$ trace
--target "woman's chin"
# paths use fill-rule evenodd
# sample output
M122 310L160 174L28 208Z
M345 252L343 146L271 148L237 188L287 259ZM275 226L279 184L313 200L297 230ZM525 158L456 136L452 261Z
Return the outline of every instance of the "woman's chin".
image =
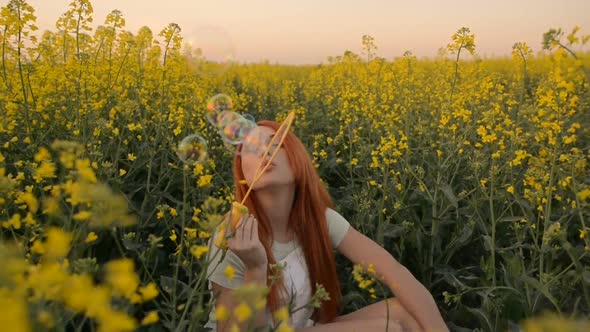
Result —
M263 179L261 178L255 185L253 188L254 191L267 190L272 190L280 188L285 186L285 184L280 182L278 182L272 179Z

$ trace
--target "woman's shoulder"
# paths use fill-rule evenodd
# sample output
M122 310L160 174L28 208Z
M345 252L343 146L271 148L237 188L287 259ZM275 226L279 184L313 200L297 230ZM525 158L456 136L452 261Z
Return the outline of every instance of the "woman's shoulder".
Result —
M350 224L347 219L343 217L340 213L333 209L329 207L326 210L326 219L329 236L333 246L335 248L338 246L346 234L350 227Z

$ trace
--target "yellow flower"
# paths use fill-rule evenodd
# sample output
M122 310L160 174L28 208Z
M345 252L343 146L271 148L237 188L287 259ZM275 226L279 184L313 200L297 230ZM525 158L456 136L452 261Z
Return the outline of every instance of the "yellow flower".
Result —
M73 219L77 221L85 221L89 219L92 215L92 213L88 211L80 211L73 216Z
M153 324L159 321L158 311L150 311L143 319L142 318L141 325L148 325Z
M170 240L174 242L176 242L177 238L177 236L174 229L173 229L170 236L169 237Z
M260 298L258 299L257 299L254 306L256 310L261 310L265 308L267 303L267 302L266 298Z
M17 295L3 287L0 291L0 323L4 331L31 331L28 315L27 304L24 298Z
M103 309L101 315L104 317L100 317L99 322L99 331L132 331L136 329L137 324L135 320L127 315L127 314L109 309Z
M200 163L195 163L193 171L193 175L197 176L201 175L204 169L204 166Z
M232 280L235 276L235 270L232 265L227 265L225 269L224 270L224 275L229 279L227 280Z
M119 169L119 174L120 176L124 176L127 172L127 171L123 169Z
M135 299L136 294L135 292L139 284L139 278L134 271L134 262L130 259L127 258L110 261L105 266L107 274L106 278L107 282L113 289L116 294L120 294L129 299Z
M276 331L279 332L294 332L295 330L285 322L284 322L280 324Z
M32 253L38 254L40 255L45 253L45 248L41 241L36 239L30 249Z
M204 187L210 184L212 180L212 175L202 175L204 176L200 176L200 177L197 184L199 188L200 187Z
M12 227L15 229L20 229L21 227L21 218L20 214L16 213L7 221L2 222L2 227L4 228L8 228Z
M215 312L215 319L218 321L224 321L228 319L229 317L229 313L226 307L222 305L220 305L216 307Z
M197 229L195 228L191 228L185 227L184 230L188 239L195 239L197 236Z
M587 233L586 229L581 229L580 228L579 233L580 231L579 238L582 239L586 238L587 234Z
M15 176L15 180L20 181L24 180L25 179L25 175L24 172L18 172L16 178Z
M84 159L82 160L77 160L76 163L76 169L78 173L79 178L82 180L92 183L96 183L97 179L95 174L93 170L90 165L91 163L89 159Z
M283 307L274 312L274 318L281 322L287 322L289 319L290 314L289 313L287 306L283 306Z
M35 153L34 160L37 162L39 162L52 159L51 158L51 155L47 149L48 148L42 147L41 146L36 154Z
M95 232L89 232L85 240L85 243L91 243L97 240L98 238L98 237Z
M149 284L144 287L140 287L139 290L138 290L142 297L142 299L145 303L145 301L149 301L155 298L159 295L159 292L157 287L155 283L151 282Z
M63 257L67 255L70 249L70 244L72 237L72 235L64 231L60 228L54 227L50 227L46 233L47 237L45 245L46 251L45 256L51 258L59 258Z
M514 193L514 186L510 185L507 189L507 192L510 193Z
M38 313L37 318L40 323L46 328L50 329L54 327L55 323L55 321L51 315L50 313L45 310L43 310Z
M48 215L53 216L58 214L60 210L60 204L58 199L53 197L48 197L50 198L46 198L43 202L44 209L41 213Z
M199 246L193 246L191 249L191 253L198 259L200 259L202 255L208 252L209 251L209 247L205 245L201 245Z
M18 197L18 200L23 202L26 203L30 211L33 213L37 212L39 204L36 198L32 193L28 192L23 192L25 193L21 193Z
M127 156L128 160L133 161L137 160L136 159L136 157L133 153L129 153Z
M32 212L28 212L26 217L23 220L23 221L26 225L33 226L31 225L36 225L37 223L32 214L30 213Z
M157 216L156 214L157 219L161 219L164 218L164 212L160 210L159 212L158 210Z
M580 199L580 200L584 201L585 200L589 197L590 197L590 188L587 188L581 191L577 194Z
M246 304L244 303L239 304L234 310L234 315L236 318L238 322L243 322L249 319L252 315L252 311L250 307Z
M177 210L174 208L170 208L169 212L171 216L173 216L174 217L178 215Z

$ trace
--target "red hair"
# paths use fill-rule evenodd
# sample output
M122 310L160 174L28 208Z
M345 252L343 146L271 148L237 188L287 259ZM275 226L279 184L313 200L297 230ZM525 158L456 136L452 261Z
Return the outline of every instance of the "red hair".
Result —
M282 145L287 154L295 180L295 195L288 223L288 229L295 233L297 239L302 248L309 272L312 294L316 292L316 283L321 284L330 295L330 299L322 304L321 308L315 310L312 317L315 321L324 323L332 321L338 315L341 298L340 288L332 245L329 237L326 218L326 208L333 208L333 202L327 190L323 184L304 145L290 130ZM247 199L244 203L259 222L258 233L267 255L269 264L277 264L272 252L272 235L271 222L264 213L254 191L251 191ZM233 170L234 184L236 189L235 196L236 201L241 202L248 189L247 184L239 184L240 180L245 179L242 170L242 161L240 156L236 154L234 158ZM280 303L279 292L283 285L282 278L271 287L267 298L268 304L272 312L278 310L285 303ZM258 122L258 126L266 126L278 131L280 125L273 121L266 120ZM269 266L267 272L270 276L272 272Z

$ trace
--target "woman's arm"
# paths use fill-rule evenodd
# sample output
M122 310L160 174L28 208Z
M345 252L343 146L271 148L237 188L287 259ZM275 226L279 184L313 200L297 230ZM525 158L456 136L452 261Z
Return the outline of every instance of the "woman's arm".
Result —
M402 265L388 252L383 248L373 241L357 231L351 226L338 246L337 250L355 264L362 264L365 268L372 263L378 279L386 284L404 307L416 320L425 331L448 331L436 304L430 292Z

